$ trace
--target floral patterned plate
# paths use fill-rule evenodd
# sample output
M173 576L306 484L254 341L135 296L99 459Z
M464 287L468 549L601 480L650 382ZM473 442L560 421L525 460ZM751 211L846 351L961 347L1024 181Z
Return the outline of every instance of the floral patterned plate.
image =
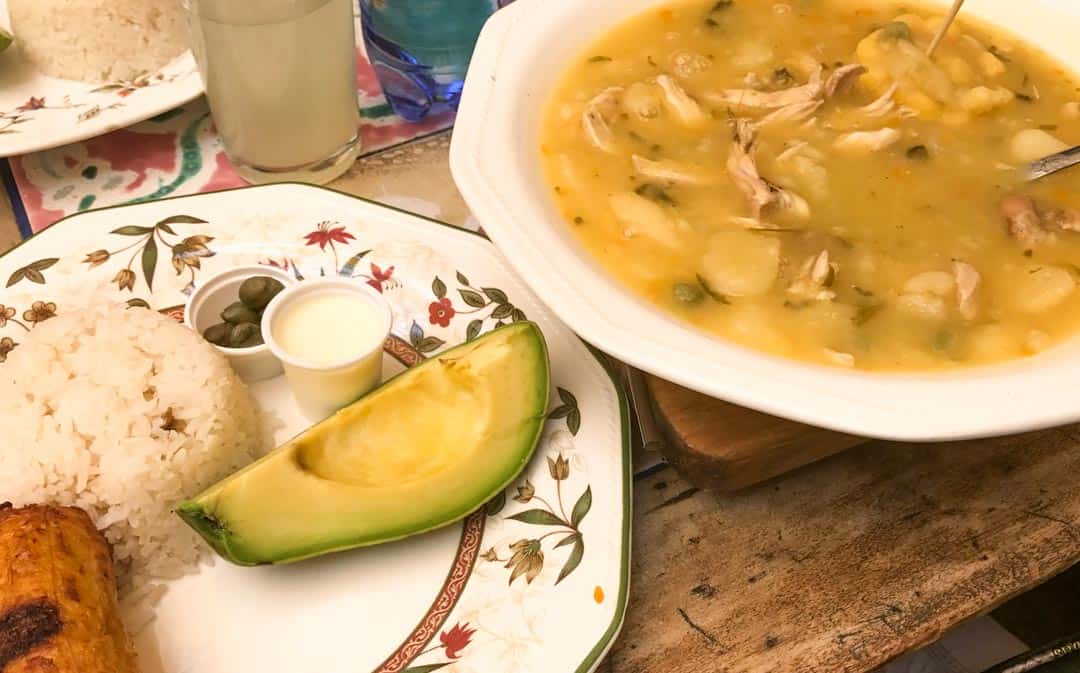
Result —
M192 56L189 51L157 72L140 76L128 81L92 84L46 77L22 58L17 48L12 47L0 54L0 157L37 151L94 137L152 117L198 97L204 90ZM0 0L0 27L8 29L7 0Z
M185 296L207 274L239 264L260 263L282 267L299 277L336 274L362 279L387 297L394 310L393 331L385 346L387 368L394 372L506 322L529 319L541 325L551 352L553 384L549 420L534 459L517 482L461 523L404 541L279 567L241 568L222 562L171 582L149 626L133 625L143 673L234 673L238 671L348 673L499 673L583 673L594 670L620 628L629 585L630 460L625 399L598 358L527 291L488 241L472 233L324 189L297 185L272 185L90 211L61 220L0 259L0 362L42 321L90 302L118 300L180 316ZM280 377L252 386L258 401L283 421L275 439L284 440L306 426Z

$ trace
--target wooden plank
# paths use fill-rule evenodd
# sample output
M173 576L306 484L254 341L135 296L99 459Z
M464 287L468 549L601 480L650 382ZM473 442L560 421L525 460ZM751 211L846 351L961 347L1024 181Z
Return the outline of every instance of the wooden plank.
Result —
M863 438L838 433L758 412L710 397L656 377L645 376L652 397L655 418L669 441L661 448L667 459L695 486L720 492L729 492L762 482L867 441Z
M954 444L912 445L872 442L734 495L714 496L690 486L670 468L636 483L634 550L631 601L622 635L611 655L613 673L664 673L865 672L939 637L947 629L1045 581L1080 560L1080 426L1018 436Z

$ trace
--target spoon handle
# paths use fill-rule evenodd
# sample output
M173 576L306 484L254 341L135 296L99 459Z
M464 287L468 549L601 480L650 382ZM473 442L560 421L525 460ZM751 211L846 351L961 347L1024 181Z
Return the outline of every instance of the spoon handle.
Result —
M1025 167L1024 181L1033 181L1063 169L1080 163L1080 146L1076 146L1032 162Z
M964 0L954 0L954 1L949 13L943 21L938 31L925 52L928 57L932 57L934 52L944 37L961 8L963 4Z

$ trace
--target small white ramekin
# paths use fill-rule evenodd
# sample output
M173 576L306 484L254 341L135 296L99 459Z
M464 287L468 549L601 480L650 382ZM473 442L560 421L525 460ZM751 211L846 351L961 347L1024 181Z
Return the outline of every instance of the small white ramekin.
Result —
M326 277L307 280L287 288L273 299L264 312L262 322L262 334L271 353L281 361L291 390L302 413L313 420L320 420L354 401L378 385L382 378L383 345L390 332L392 321L392 311L389 304L381 294L362 281L345 278ZM355 355L343 361L322 365L304 361L285 350L275 338L274 325L283 309L293 302L313 294L328 291L346 291L361 296L375 307L379 322L376 339L357 344ZM327 324L324 329L340 338L348 336L336 331L337 325Z
M210 277L198 284L187 300L184 316L185 324L201 336L204 330L212 325L222 322L220 314L225 307L239 300L239 286L249 278L257 276L271 277L283 283L287 288L297 281L285 271L270 266L252 265L235 267ZM225 356L234 370L245 382L253 382L274 377L282 373L282 365L265 344L244 348L227 348L211 344Z

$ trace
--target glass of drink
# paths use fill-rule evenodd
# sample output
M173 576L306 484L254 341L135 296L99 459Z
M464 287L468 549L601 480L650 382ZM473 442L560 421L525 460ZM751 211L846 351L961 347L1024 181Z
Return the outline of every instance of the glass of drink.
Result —
M350 167L360 149L355 67L356 49L352 0L261 0L255 3L232 0L182 0L188 12L194 52L213 117L227 154L239 174L250 182L300 181L321 184L338 177Z
M430 114L457 109L468 64L479 33L486 19L497 9L508 4L513 0L359 0L362 17L362 29L365 47L384 94L396 113L407 120L416 122Z

